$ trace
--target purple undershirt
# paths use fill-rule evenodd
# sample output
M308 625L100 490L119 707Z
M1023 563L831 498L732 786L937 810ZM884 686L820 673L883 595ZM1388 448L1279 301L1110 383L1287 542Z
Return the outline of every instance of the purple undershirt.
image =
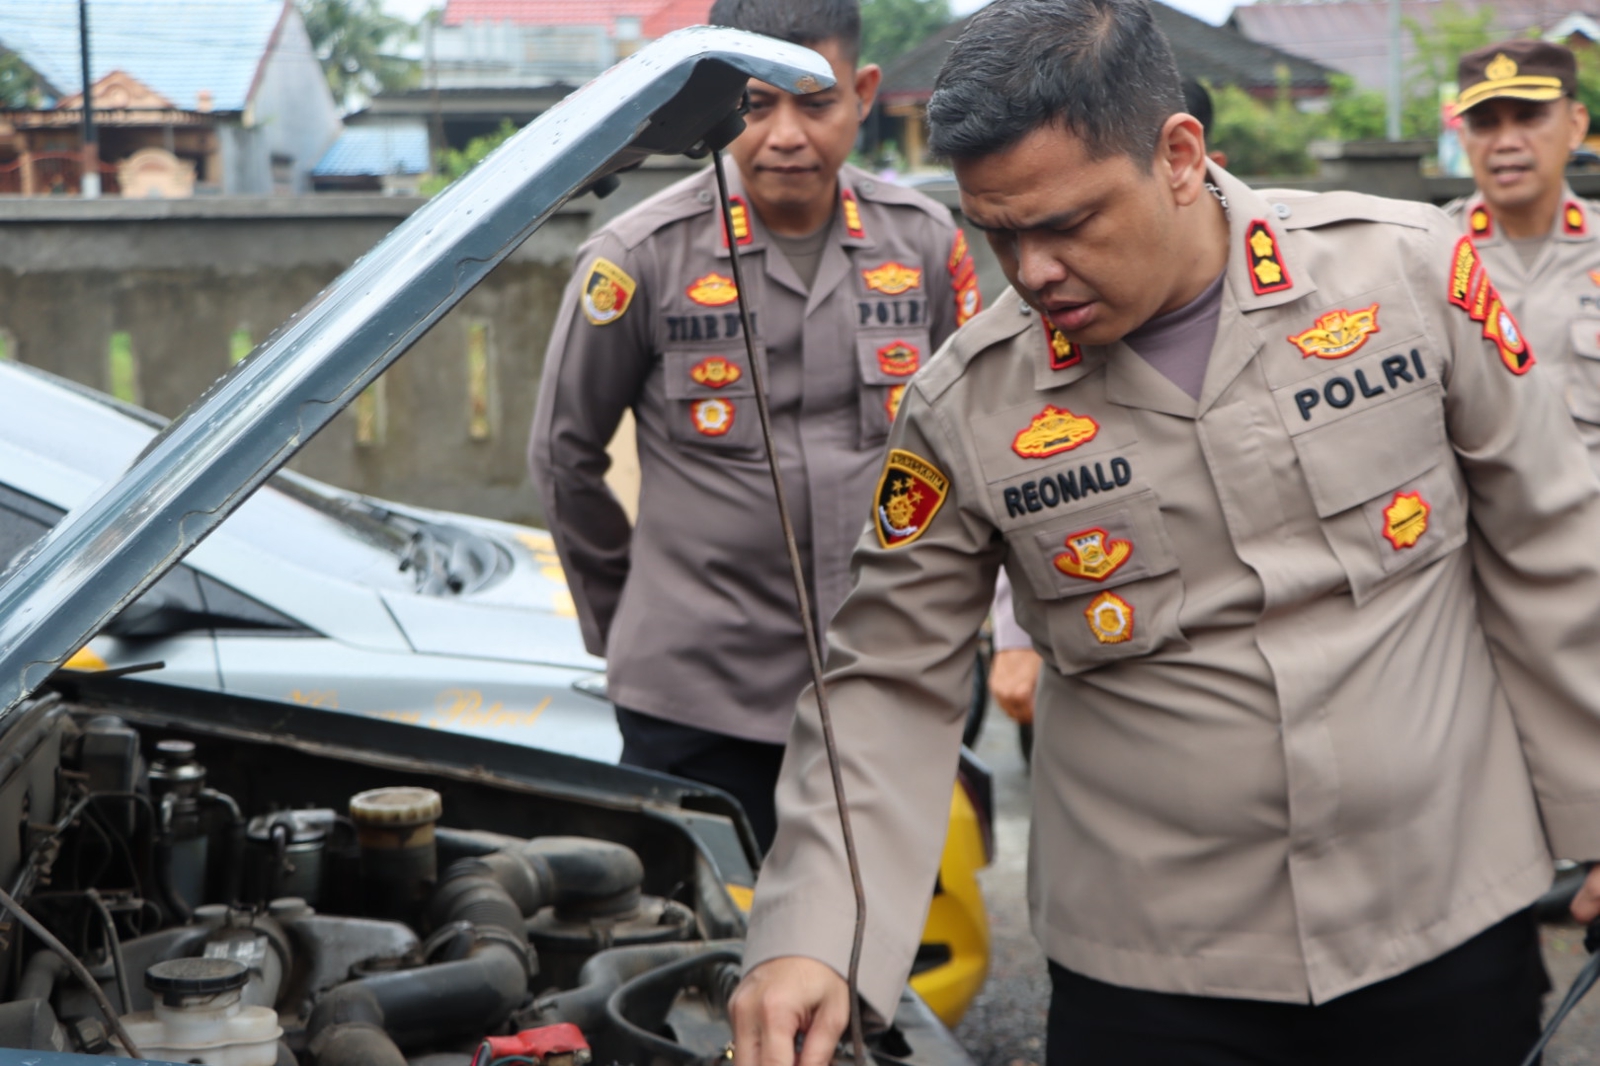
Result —
M1182 308L1153 319L1122 338L1137 354L1194 399L1199 399L1220 317L1224 271L1193 300Z

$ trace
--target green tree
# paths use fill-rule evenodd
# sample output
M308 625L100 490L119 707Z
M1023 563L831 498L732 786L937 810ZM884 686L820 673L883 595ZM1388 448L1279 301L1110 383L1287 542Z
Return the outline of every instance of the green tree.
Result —
M316 54L335 97L346 105L360 95L415 86L421 76L418 62L396 55L397 49L415 37L415 27L382 11L380 0L297 0Z
M1256 99L1237 85L1211 89L1214 113L1207 147L1227 152L1229 171L1250 177L1304 175L1314 171L1315 165L1307 150L1310 142L1322 129L1321 117L1304 113L1295 108L1285 87L1280 89L1275 100L1269 103Z
M948 24L951 18L948 0L864 0L861 4L862 41L861 58L864 63L887 64L923 42L932 33Z
M1404 136L1431 139L1438 136L1441 126L1440 87L1455 82L1459 59L1464 54L1491 43L1494 11L1489 5L1475 11L1465 9L1453 0L1444 0L1433 15L1431 28L1425 28L1416 20L1407 18L1405 22L1416 48L1402 106L1402 132Z
M39 81L34 71L30 68L14 53L0 51L0 108L15 109L37 107L40 101Z
M437 154L435 173L423 179L419 188L423 195L432 196L469 171L518 130L509 119L503 119L496 132L473 138L463 150L447 149Z

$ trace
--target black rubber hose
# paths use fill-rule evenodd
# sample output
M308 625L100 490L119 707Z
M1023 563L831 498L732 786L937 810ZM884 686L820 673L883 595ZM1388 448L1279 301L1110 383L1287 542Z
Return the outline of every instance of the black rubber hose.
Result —
M739 964L741 954L736 950L712 950L665 965L633 978L616 990L606 1004L606 1043L615 1042L616 1046L605 1048L605 1054L624 1060L660 1062L684 1064L699 1063L706 1056L658 1034L674 1001L683 989L691 986L706 987L722 984L722 971L725 966Z
M360 982L352 982L333 989L319 1000L307 1024L308 1043L307 1050L316 1066L405 1066L405 1057L384 1028L385 1014L375 996Z
M66 963L56 953L42 948L29 958L22 975L15 998L19 1000L36 999L51 1000L56 986L67 971Z
M568 1022L587 1032L594 1032L605 1019L607 1003L615 992L628 981L661 967L710 951L739 951L740 941L714 941L697 943L672 943L615 948L597 953L586 961L578 975L578 988L543 995L533 1005L530 1012L538 1026Z
M518 911L519 920L552 905L581 918L625 915L637 912L644 872L639 856L624 845L578 837L543 837L530 840L505 839L499 850L457 861L446 870L430 906L430 918L435 928L464 915L455 914L459 897L472 890L467 882L492 882L504 890ZM496 913L492 921L521 935L521 922L505 927L506 915ZM487 906L487 897L479 891L476 901Z

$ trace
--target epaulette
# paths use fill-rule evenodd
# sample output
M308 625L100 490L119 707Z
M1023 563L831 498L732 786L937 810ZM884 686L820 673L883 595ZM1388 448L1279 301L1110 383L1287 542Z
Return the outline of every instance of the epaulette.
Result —
M1025 329L1038 327L1039 317L1031 310L1025 315L1019 313L1020 298L1009 285L1003 294L948 339L913 379L913 385L930 401L937 399L961 378L974 360L985 352L1010 340Z
M1289 209L1288 216L1281 219L1279 225L1285 230L1312 229L1345 222L1377 222L1423 229L1431 228L1438 220L1438 209L1427 204L1383 198L1349 191L1338 191L1309 195L1295 191L1264 189L1258 195L1270 202L1284 203Z
M1442 206L1441 210L1451 219L1459 221L1462 216L1471 197L1459 197Z
M706 172L702 171L678 182L625 211L602 227L602 231L611 234L630 251L667 226L711 211L716 199Z
M924 193L912 188L881 180L856 168L846 166L852 188L862 199L885 205L910 207L920 210L936 220L947 224L952 222L952 215L949 209Z

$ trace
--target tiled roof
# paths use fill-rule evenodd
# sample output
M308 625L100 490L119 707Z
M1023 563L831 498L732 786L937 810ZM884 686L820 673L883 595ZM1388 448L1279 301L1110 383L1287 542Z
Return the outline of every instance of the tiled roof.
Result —
M95 0L89 6L91 38L91 76L96 81L115 70L123 71L185 110L198 110L201 91L209 91L213 111L242 111L274 31L286 10L288 0ZM77 0L0 0L0 46L12 51L65 96L81 92Z
M444 25L460 25L471 22L501 22L532 26L595 25L613 28L617 17L639 18L643 36L652 39L677 29L705 23L712 0L448 0L443 17Z
M1229 22L1246 36L1349 74L1364 88L1381 89L1387 85L1388 59L1388 7L1385 0L1342 0L1338 2L1242 5L1235 8ZM1600 0L1459 0L1455 7L1468 12L1486 7L1493 10L1492 31L1498 39L1525 35L1530 28L1549 30L1573 12L1600 18ZM1427 28L1444 5L1440 0L1401 0L1401 15ZM1401 30L1402 53L1408 68L1416 47L1410 31Z
M420 126L378 125L348 127L314 167L312 173L317 176L345 176L425 173L428 168L428 137L426 129Z

